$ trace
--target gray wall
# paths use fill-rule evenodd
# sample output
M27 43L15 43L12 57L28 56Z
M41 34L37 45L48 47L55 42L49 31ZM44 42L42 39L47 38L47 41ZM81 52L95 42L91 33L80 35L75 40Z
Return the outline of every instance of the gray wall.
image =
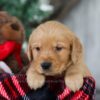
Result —
M63 23L67 25L72 31L76 33L76 35L80 38L83 43L85 51L85 57L86 63L93 74L95 79L96 79L97 84L97 88L99 88L100 90L100 0L80 0L81 2L68 14L70 15L65 15L67 16L63 19Z

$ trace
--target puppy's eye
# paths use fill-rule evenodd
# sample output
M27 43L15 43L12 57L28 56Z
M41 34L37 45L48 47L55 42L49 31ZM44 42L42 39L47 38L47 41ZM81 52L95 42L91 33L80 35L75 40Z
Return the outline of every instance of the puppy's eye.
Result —
M60 51L64 48L60 47L56 47L56 49L55 47L56 51Z
M36 51L40 51L40 47L36 47L35 49Z

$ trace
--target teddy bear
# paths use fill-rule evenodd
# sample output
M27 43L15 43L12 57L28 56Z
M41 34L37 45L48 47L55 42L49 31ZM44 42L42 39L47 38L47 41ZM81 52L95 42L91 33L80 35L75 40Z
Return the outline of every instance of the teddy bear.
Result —
M28 60L27 56L26 55L22 50L22 45L25 38L25 33L24 28L22 24L19 20L19 19L13 16L12 16L6 12L4 11L0 11L0 61L3 61L4 62L9 66L13 73L17 73L21 71L23 68L23 67L27 65L29 61Z

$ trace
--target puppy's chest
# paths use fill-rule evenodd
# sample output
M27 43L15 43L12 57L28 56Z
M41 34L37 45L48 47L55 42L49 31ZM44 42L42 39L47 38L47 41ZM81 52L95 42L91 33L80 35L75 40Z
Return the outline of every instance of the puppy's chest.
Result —
M68 87L66 87L64 79L64 77L54 77L56 78L52 77L46 77L46 82L50 90L57 96L58 100L70 100L74 93L73 91L72 93ZM69 94L70 94L70 95L69 96Z
M49 89L55 93L56 95L57 93L57 95L62 93L66 87L64 80L64 77L46 77L46 82L48 85Z

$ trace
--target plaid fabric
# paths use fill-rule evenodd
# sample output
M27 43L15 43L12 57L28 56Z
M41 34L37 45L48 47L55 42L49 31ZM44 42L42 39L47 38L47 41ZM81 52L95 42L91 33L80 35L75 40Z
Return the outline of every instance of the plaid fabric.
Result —
M77 91L74 93L67 88L66 88L62 94L60 96L59 94L59 99L62 100L95 100L95 82L93 78L91 77L88 77L84 78L84 83L82 87L79 91Z
M31 96L33 95L31 95L34 91L35 90L31 90L27 84L26 80L26 76L21 74L15 75L4 74L0 74L0 100L31 100ZM74 93L66 87L65 86L63 81L62 80L58 80L57 83L55 80L55 82L50 79L51 80L47 80L47 83L50 89L53 90L54 90L54 91L57 95L58 96L58 100L94 100L95 98L94 99L95 91L95 80L91 77L87 77L85 78L84 79L84 83L81 89L78 91ZM63 85L63 86L60 85L64 84ZM59 87L59 88L56 87L60 86ZM52 82L52 86L51 84Z
M94 100L95 88L95 81L92 77L88 77L84 78L84 82L82 88L78 91L74 92L76 93L73 92L67 87L66 86L64 82L64 81L63 77L54 78L50 77L47 77L47 82L50 89L58 96L58 100Z

